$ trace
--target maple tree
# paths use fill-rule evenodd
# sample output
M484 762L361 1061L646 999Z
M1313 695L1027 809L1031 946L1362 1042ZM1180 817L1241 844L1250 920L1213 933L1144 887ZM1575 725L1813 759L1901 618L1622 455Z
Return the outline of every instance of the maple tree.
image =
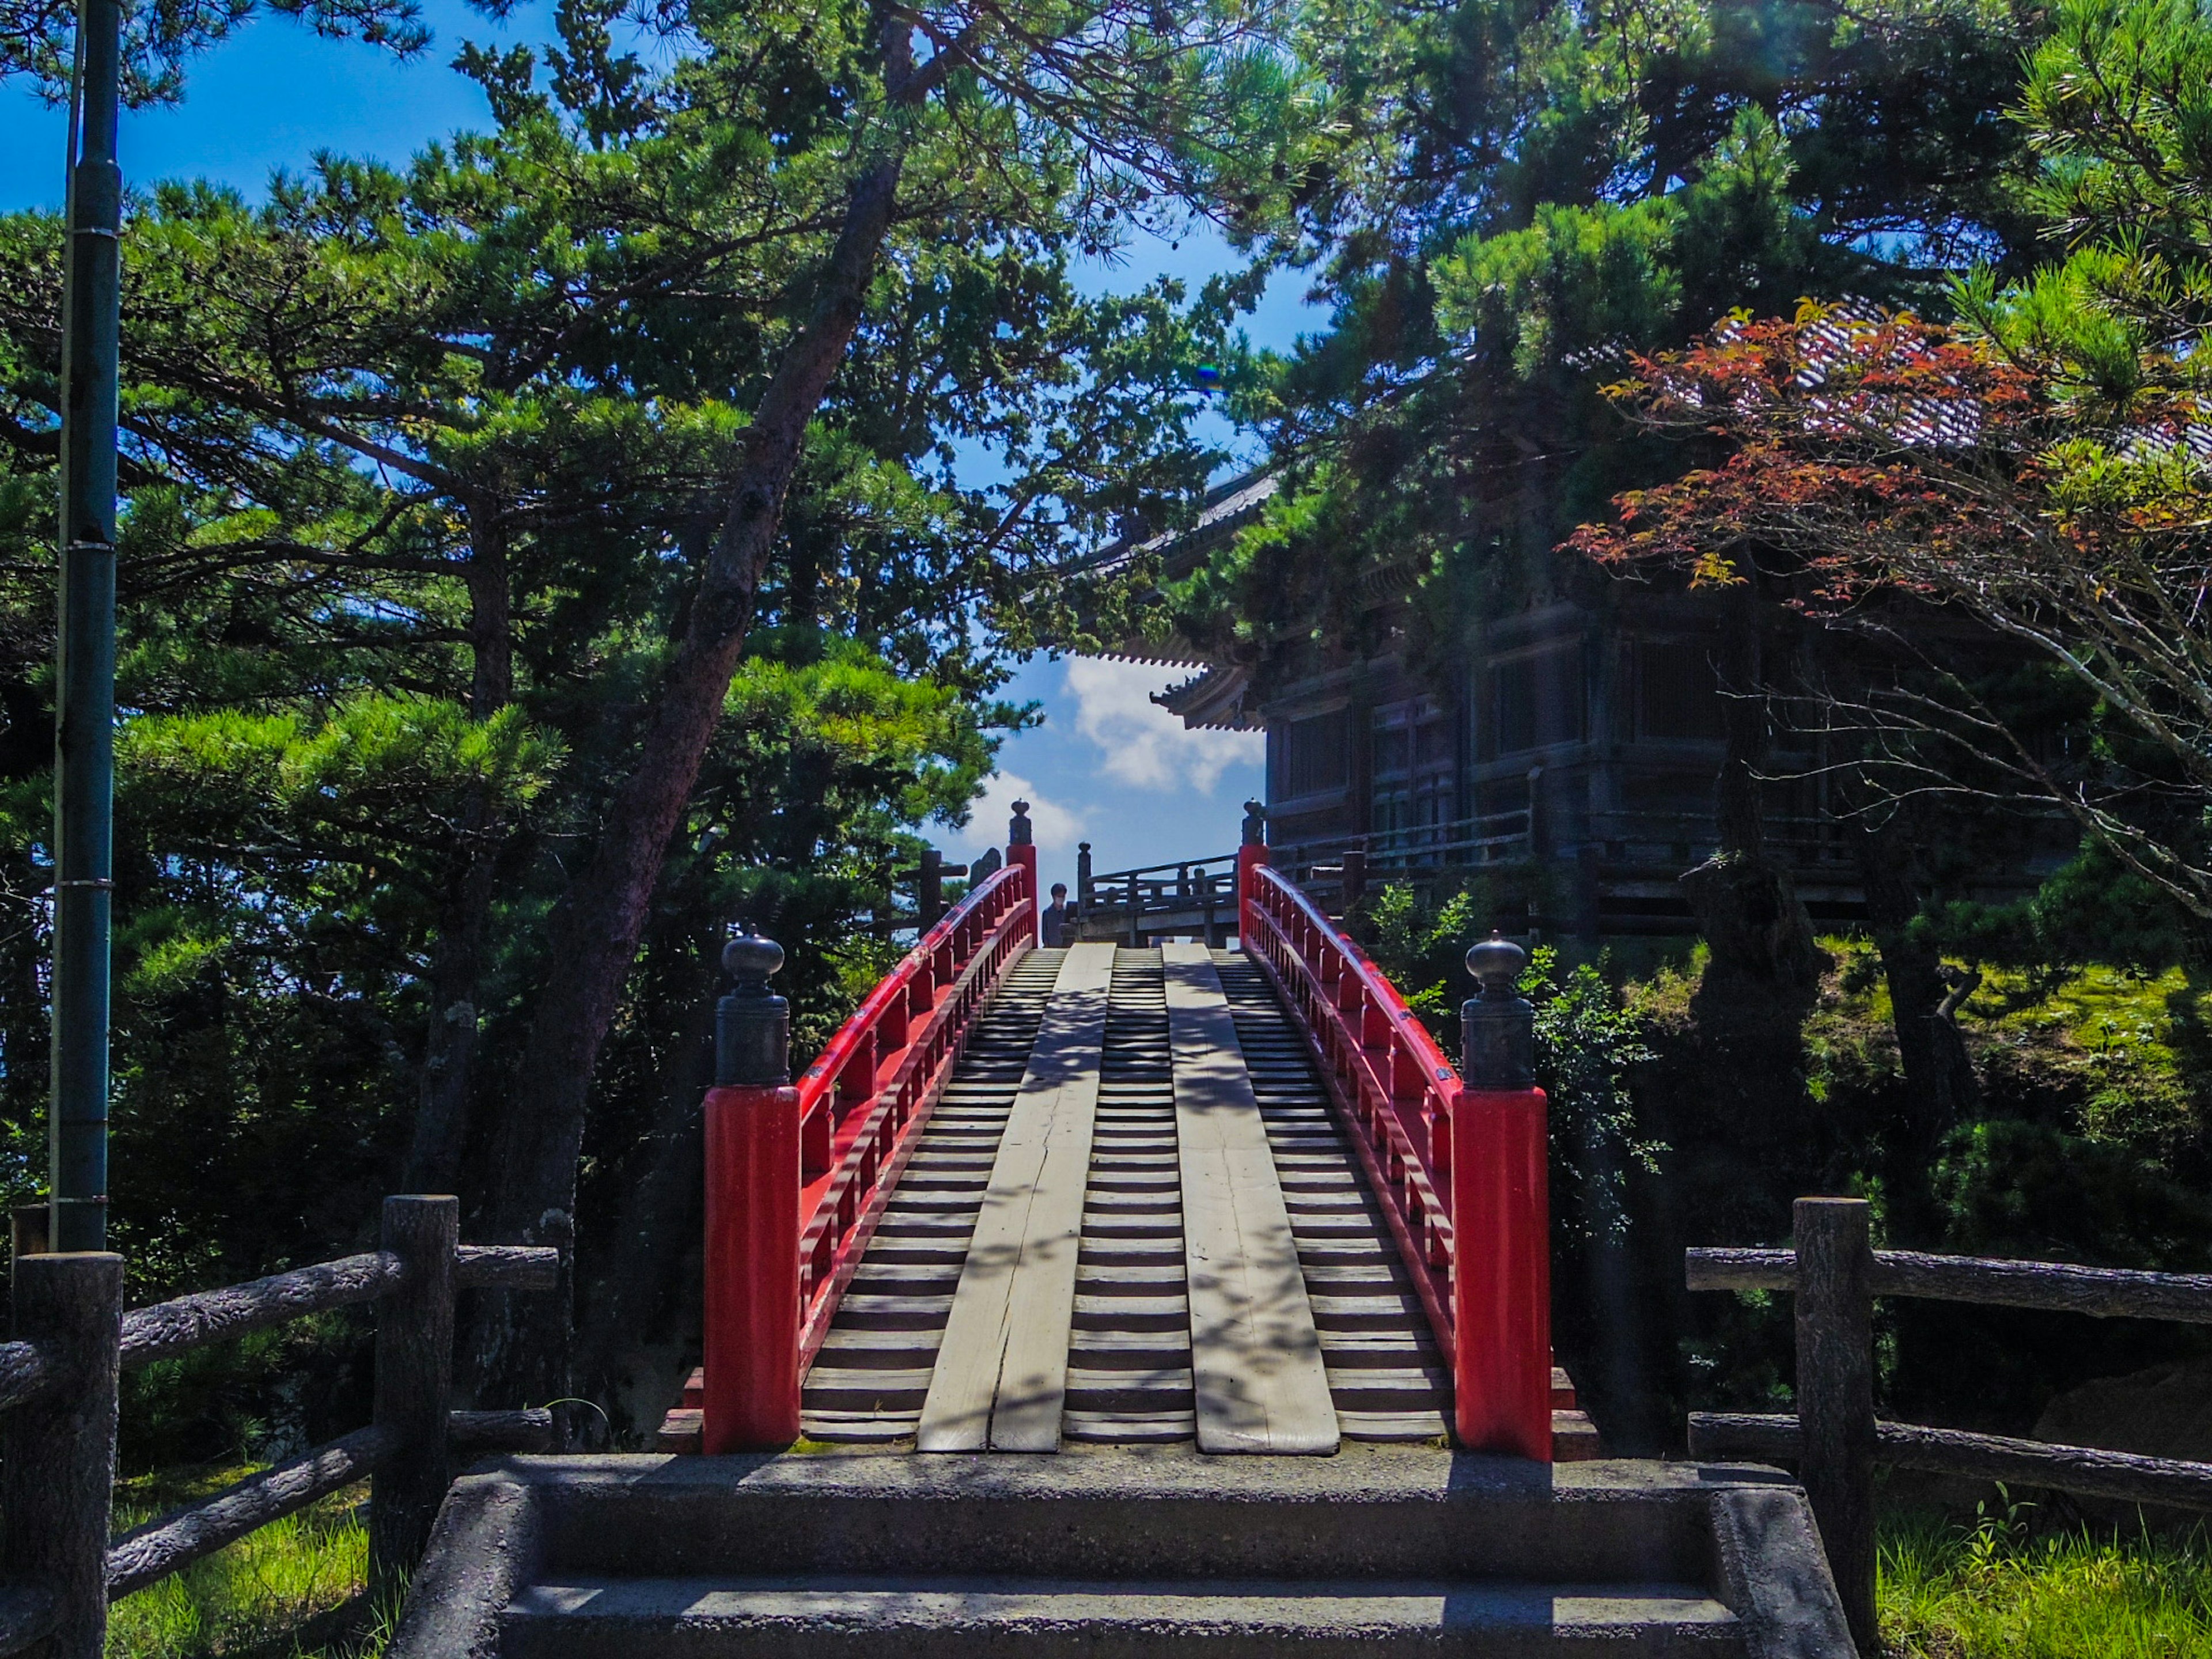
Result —
M1610 389L1647 428L1716 440L1727 452L1715 464L1617 497L1614 520L1581 526L1567 545L1611 568L1668 563L1705 586L1736 586L1763 568L1798 610L1831 625L1881 635L1926 672L1838 692L1828 707L1865 740L1862 768L1887 796L2005 789L2064 810L2124 865L2203 916L2212 917L2212 851L2203 835L2212 791L2212 560L2202 399L2181 375L2146 373L2124 406L2086 404L2064 362L2038 356L1985 304L1983 328L1808 303L1790 319L1735 318L1683 351L1636 356L1631 377ZM1990 707L1957 665L1935 662L1897 624L1900 607L1942 606L2053 664L2093 700L2094 741L2058 745Z

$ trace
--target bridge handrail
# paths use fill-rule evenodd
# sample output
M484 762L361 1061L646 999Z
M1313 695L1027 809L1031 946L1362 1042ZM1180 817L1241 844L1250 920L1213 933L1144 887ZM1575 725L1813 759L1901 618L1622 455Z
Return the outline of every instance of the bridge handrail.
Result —
M1452 1116L1462 1090L1458 1073L1394 986L1358 945L1291 881L1263 863L1249 869L1249 901L1242 923L1244 948L1296 1010L1403 1258L1408 1266L1446 1364L1452 1365L1455 1344L1449 1295L1453 1241L1449 1175Z
M716 1007L716 1081L704 1102L704 1292L696 1434L705 1453L788 1446L802 1432L801 1383L973 1030L976 1017L1012 968L1038 942L1036 857L1025 801L1014 802L1004 866L976 883L873 989L793 1083L786 1067L790 1006L767 985L784 959L781 946L747 933L725 946L724 966L737 986ZM680 1441L684 1432L672 1413L663 1437Z
M825 1339L837 1305L970 1030L975 1012L1035 939L1035 907L1027 866L1014 862L991 874L933 927L832 1037L797 1083L801 1141L799 1364L803 1371ZM842 1121L834 1114L838 1099L848 1103Z
M1097 873L1091 878L1094 884L1101 888L1115 884L1125 885L1130 878L1158 876L1169 880L1185 872L1197 873L1211 866L1223 866L1223 872L1234 872L1238 855L1233 851L1226 854L1179 860Z
M963 966L969 954L959 947L963 930L980 910L996 905L994 915L1004 912L1006 893L1026 874L1021 865L1003 866L971 890L927 932L835 1033L797 1082L802 1119L809 1118L858 1057L865 1041L878 1035L895 1001L905 999L911 1015L914 984L923 964L952 949Z

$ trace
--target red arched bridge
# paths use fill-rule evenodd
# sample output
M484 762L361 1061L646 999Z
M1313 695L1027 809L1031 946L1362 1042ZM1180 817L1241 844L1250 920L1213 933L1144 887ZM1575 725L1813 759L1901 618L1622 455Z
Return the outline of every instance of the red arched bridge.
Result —
M1042 945L1036 852L1018 812L1005 860L926 933L793 1083L787 1064L787 1006L768 988L781 948L747 933L725 953L738 988L719 1009L717 1086L708 1095L704 1362L663 1443L714 1453L844 1440L931 1451L1055 1451L1066 1444L1194 1443L1200 1452L1330 1454L1345 1440L1442 1443L1545 1462L1597 1453L1550 1350L1545 1100L1529 1070L1531 1011L1512 986L1523 953L1495 938L1469 955L1486 990L1466 1006L1464 1075L1344 929L1270 863L1255 811L1236 862L1237 944Z

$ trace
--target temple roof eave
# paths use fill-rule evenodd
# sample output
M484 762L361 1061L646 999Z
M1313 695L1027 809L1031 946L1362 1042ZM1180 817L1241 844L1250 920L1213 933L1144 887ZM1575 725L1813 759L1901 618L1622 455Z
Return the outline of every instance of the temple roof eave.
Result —
M1182 718L1188 730L1255 731L1263 729L1263 723L1248 697L1251 688L1249 671L1243 665L1225 666L1216 665L1184 682L1152 695L1152 702Z

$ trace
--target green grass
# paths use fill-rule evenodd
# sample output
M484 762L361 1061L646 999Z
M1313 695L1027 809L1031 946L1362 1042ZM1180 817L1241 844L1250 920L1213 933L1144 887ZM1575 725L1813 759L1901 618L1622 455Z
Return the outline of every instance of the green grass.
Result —
M1889 1659L2212 1659L2212 1537L2201 1528L2183 1538L2144 1534L2115 1540L2077 1532L2033 1536L2024 1504L1982 1512L1973 1524L1912 1513L1885 1517L1881 1534L1880 1612Z
M374 1620L367 1633L332 1631L328 1615L359 1596L364 1589L368 1557L364 1486L340 1492L112 1606L106 1651L111 1659L203 1659L209 1656L233 1656L239 1659L288 1659L302 1651L344 1655L347 1659L369 1659L382 1649L386 1620ZM131 1481L118 1487L114 1525L120 1533L253 1472L252 1465ZM319 1644L302 1648L301 1637Z

